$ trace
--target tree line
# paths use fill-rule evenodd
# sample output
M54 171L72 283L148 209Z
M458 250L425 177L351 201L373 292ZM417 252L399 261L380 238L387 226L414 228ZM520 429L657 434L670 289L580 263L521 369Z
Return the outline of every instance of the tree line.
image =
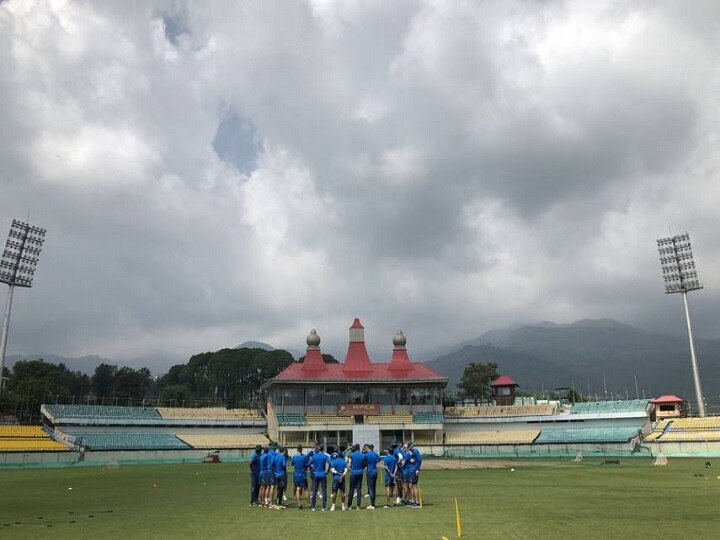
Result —
M18 361L11 369L4 369L5 390L0 393L0 416L12 416L30 423L39 420L39 411L41 403L74 403L136 405L251 407L259 406L261 385L295 361L291 354L283 350L268 351L261 349L223 349L193 355L187 363L175 365L162 377L153 377L149 369L145 367L137 369L103 363L95 367L92 375L70 370L63 364L55 364L39 359Z
M0 414L21 417L26 421L39 420L39 405L43 403L93 403L98 404L187 406L262 407L260 387L295 361L286 350L243 349L225 349L193 355L186 364L173 365L163 377L153 377L149 369L144 367L139 369L102 363L96 367L92 376L68 369L65 365L45 362L41 359L18 361L10 371L5 368L6 390L0 394ZM491 398L490 383L498 377L497 364L490 362L485 364L473 362L466 367L458 387L456 398L484 402ZM585 399L573 389L570 399L574 402ZM338 363L333 356L323 354L325 363Z

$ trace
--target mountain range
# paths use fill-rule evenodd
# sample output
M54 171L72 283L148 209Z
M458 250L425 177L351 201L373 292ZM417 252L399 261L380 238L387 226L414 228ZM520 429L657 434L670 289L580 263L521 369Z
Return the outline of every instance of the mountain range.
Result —
M676 394L694 401L694 392L687 339L643 330L611 319L586 319L567 324L543 322L488 331L480 336L446 348L434 356L423 355L434 359L426 364L449 379L448 391L454 392L465 368L471 362L497 362L499 373L509 375L520 385L520 390L543 394L561 387L573 387L582 394L610 399L616 397L651 397L669 393ZM704 394L709 405L720 403L720 340L698 339L696 343L698 362ZM92 374L99 363L117 364L118 362L98 356L67 358L51 354L8 356L6 366L11 367L18 360L29 358L42 358L51 363L63 363L70 369ZM132 367L150 366L155 375L162 375L174 364L187 361L183 359L155 356L119 362ZM270 344L256 341L247 341L235 347L274 349ZM297 358L300 352L288 351Z
M489 331L477 338L458 344L455 350L428 362L428 366L450 379L449 390L454 391L466 365L472 362L496 362L500 373L509 375L519 384L521 390L543 393L561 387L573 387L581 393L601 397L650 397L673 393L694 401L694 395L688 339L643 330L609 319L591 320L587 319L568 324L542 323ZM698 363L705 397L708 403L717 403L720 390L720 340L696 340Z

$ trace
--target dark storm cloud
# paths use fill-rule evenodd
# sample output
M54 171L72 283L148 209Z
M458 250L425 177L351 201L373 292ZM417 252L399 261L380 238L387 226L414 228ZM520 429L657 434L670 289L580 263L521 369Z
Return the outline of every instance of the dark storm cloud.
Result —
M720 272L715 217L720 195L717 185L718 38L711 23L717 7L710 4L615 3L429 2L154 3L130 6L116 3L51 5L9 1L0 5L0 180L4 190L0 211L6 222L26 214L50 230L34 289L18 294L9 350L138 358L150 351L167 358L257 339L300 349L310 327L317 327L328 350L344 352L348 324L358 315L365 320L372 350L387 351L394 330L404 326L414 350L472 337L487 329L516 321L613 317L656 329L675 325L674 319L657 315L667 304L660 287L653 240L671 224L692 233L707 288L698 304L698 328L707 335L720 335L716 322L707 320L718 299L710 293Z

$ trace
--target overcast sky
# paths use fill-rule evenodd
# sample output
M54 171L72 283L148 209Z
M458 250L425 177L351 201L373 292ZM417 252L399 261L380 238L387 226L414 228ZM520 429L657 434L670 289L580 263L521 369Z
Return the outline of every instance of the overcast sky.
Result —
M514 323L608 317L656 331L683 332L680 297L664 295L654 239L669 233L690 232L704 290L690 295L696 327L700 336L719 337L720 279L720 31L720 2L541 2L383 1L85 2L7 0L0 5L0 229L26 217L49 230L33 288L16 292L8 353L97 354L121 361L136 358L179 358L253 339L302 350L308 330L317 328L326 351L343 356L351 319L360 316L375 360L389 360L395 329L404 328L412 355Z

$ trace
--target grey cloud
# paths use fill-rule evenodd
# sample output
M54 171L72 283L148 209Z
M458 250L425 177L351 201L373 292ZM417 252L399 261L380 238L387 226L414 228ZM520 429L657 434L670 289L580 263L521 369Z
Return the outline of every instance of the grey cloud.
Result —
M24 216L27 209L49 232L35 287L17 296L10 350L141 358L145 349L167 358L256 339L299 348L309 327L318 326L329 350L343 354L347 325L359 314L372 332L372 349L383 355L397 326L406 328L415 352L470 337L507 322L551 319L561 322L589 316L613 317L656 329L676 328L675 315L661 315L667 302L659 288L653 241L669 220L691 231L705 260L707 291L697 294L698 329L717 337L711 315L716 299L714 201L720 200L712 180L719 168L712 140L717 117L717 82L711 75L719 56L710 3L687 6L610 3L591 12L563 3L248 3L75 4L63 17L41 17L57 7L38 4L33 11L13 1L0 5L0 116L0 177L5 193L0 202L0 220Z

